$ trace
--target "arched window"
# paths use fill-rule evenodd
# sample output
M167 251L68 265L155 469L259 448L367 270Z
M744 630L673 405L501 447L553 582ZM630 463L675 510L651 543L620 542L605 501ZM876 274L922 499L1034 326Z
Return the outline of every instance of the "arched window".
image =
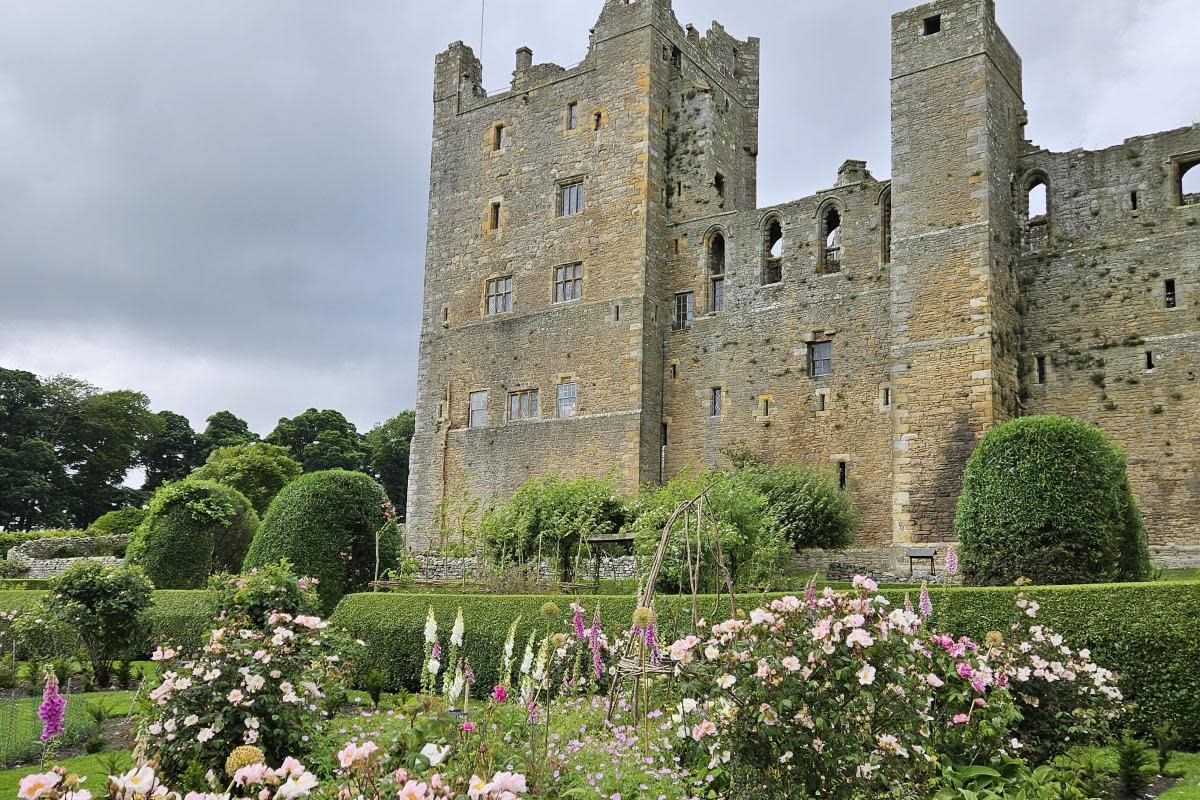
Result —
M709 279L709 310L713 312L719 312L724 310L724 299L726 259L726 246L723 234L718 231L711 235L708 242L707 255Z
M1180 164L1180 179L1179 192L1181 205L1200 205L1200 158L1189 163L1185 162Z
M832 273L840 271L842 256L841 237L842 219L841 212L836 203L830 203L822 212L820 218L820 250L818 262L818 273Z
M782 225L778 217L771 217L767 222L764 230L763 249L763 257L761 283L766 285L782 282L782 259L784 242Z
M1044 249L1049 244L1049 222L1050 218L1049 185L1048 177L1040 171L1029 174L1024 180L1020 211L1024 235L1024 252L1031 253Z
M892 204L891 187L887 186L881 193L879 201L880 215L880 229L881 263L885 265L891 263L892 217Z

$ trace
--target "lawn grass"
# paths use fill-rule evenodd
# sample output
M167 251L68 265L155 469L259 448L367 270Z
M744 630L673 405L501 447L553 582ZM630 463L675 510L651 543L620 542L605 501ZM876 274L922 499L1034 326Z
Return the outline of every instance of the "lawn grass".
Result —
M37 715L37 710L42 701L40 695L26 695L18 697L0 700L0 764L12 764L27 763L40 757L43 749L40 738L44 724ZM130 691L68 693L63 735L66 746L76 746L94 732L96 725L88 713L88 705L96 703L105 703L116 717L129 715L134 693Z
M1200 579L1200 569L1168 569L1162 571L1159 580L1170 582L1194 581Z

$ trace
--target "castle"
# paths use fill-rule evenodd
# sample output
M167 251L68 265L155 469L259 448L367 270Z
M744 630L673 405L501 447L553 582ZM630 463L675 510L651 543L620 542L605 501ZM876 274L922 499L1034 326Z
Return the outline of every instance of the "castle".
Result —
M964 462L983 432L1013 416L1055 412L1096 423L1124 447L1157 562L1178 567L1200 563L1200 194L1186 188L1200 171L1200 125L1140 137L1100 151L1049 152L1025 140L1021 60L996 23L993 0L939 0L892 16L891 180L877 180L862 161L845 161L832 187L779 206L756 208L760 40L737 40L716 23L705 35L677 23L669 0L605 0L584 60L573 68L534 63L529 48L518 49L510 90L488 96L482 89L482 64L461 41L437 56L424 301L408 513L410 545L433 546L452 519L506 498L533 474L606 475L628 494L688 469L725 464L723 451L739 447L770 461L800 460L825 466L853 493L863 519L852 559L874 569L894 565L907 546L949 542Z

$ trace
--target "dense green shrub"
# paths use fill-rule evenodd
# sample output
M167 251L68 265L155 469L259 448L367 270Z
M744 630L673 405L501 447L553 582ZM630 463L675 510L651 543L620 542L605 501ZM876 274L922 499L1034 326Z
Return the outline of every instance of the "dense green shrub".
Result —
M108 685L110 663L143 637L142 613L152 601L152 585L142 570L131 566L109 568L95 561L80 561L51 581L51 588L44 598L47 616L72 627L78 634L92 667L97 683L102 687Z
M818 467L798 464L776 466L748 463L738 470L739 477L766 497L768 511L772 514L781 533L794 549L819 548L839 549L853 544L859 518L849 492L839 489L832 474Z
M245 496L231 487L211 481L189 479L165 485L153 496L145 519L131 539L127 552L128 561L143 567L157 588L203 588L211 574L238 570L259 525L258 516Z
M502 565L543 560L557 565L560 578L570 581L574 576L580 555L580 543L589 536L615 533L624 522L626 511L622 499L616 495L611 484L596 478L576 478L543 477L529 479L514 495L509 503L487 510L481 523L484 544L495 562Z
M375 577L397 566L401 543L398 528L385 518L386 493L378 483L363 473L341 470L327 470L307 474L287 485L273 501L245 560L245 568L261 567L287 558L296 574L319 579L318 590L326 610L331 610L344 593L365 587Z
M85 532L87 536L102 536L131 535L143 520L146 514L145 510L139 507L128 507L111 511L104 514L91 523Z
M1023 576L1039 584L1140 580L1149 576L1149 562L1144 529L1126 479L1124 455L1097 427L1055 415L1013 419L988 432L967 462L955 520L964 577L972 584L1006 585Z
M680 475L661 487L645 486L632 510L632 522L625 527L636 535L635 548L639 556L651 559L659 544L664 527L681 502L694 498L710 486L704 502L706 520L700 552L699 589L712 592L725 583L715 561L716 545L713 524L719 532L723 558L738 588L756 588L768 586L786 560L788 549L777 523L769 509L767 498L739 476L717 471L708 471L695 476ZM687 571L687 545L684 534L684 520L681 516L675 523L656 585L663 592L692 591Z
M316 614L319 610L316 596L308 579L295 576L286 560L275 563L254 569L243 575L215 577L211 583L218 596L220 608L227 613L244 615L259 627L265 626L270 615L279 611L291 616Z
M288 448L261 442L218 448L210 453L205 463L192 472L191 478L215 481L231 487L245 495L259 515L264 514L270 503L283 487L301 475L302 468L299 462L292 458Z

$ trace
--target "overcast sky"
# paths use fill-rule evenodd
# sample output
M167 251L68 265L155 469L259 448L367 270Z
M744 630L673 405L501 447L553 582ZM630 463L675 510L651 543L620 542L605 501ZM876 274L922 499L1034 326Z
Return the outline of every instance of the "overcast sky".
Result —
M230 408L265 435L278 419L312 406L340 409L363 429L413 404L421 296L434 54L458 38L479 49L480 3L456 0L141 0L0 0L0 366L83 377L105 388L133 388L148 392L154 408L185 413L198 429L213 411ZM703 29L716 17L734 34L763 39L759 205L801 197L831 184L844 158L865 158L877 178L889 175L889 14L912 3L889 0L675 0L676 16ZM1200 11L1195 0L997 0L1000 22L1023 57L1030 137L1051 149L1092 148L1200 120ZM486 0L484 83L490 91L507 86L517 46L532 46L536 62L578 63L603 0Z

